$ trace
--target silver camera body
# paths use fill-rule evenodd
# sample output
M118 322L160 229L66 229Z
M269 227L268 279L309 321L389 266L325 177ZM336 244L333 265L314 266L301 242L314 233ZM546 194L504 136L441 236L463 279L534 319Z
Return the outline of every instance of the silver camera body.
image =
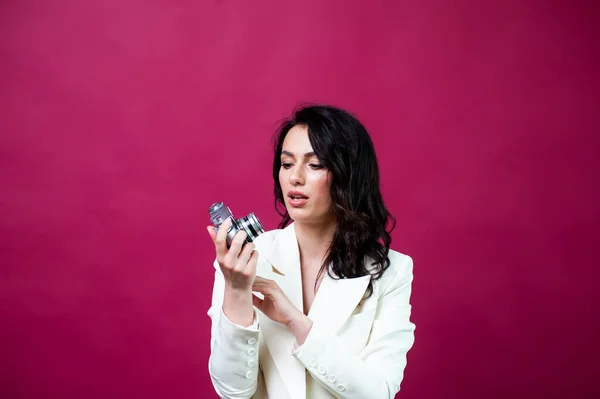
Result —
M231 225L228 231L226 240L227 244L227 248L229 248L234 237L237 232L242 230L247 233L247 237L243 245L247 243L251 242L264 232L264 230L260 222L253 212L236 220L233 215L229 207L225 206L223 202L215 202L209 209L209 213L211 221L216 228L218 229L222 223L226 221L228 218L231 219Z

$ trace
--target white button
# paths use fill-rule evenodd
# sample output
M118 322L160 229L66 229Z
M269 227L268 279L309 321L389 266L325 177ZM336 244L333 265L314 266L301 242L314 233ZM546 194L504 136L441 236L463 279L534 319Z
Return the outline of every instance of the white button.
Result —
M326 372L326 368L323 366L319 366L318 371L319 374L324 375Z
M246 380L247 379L250 379L252 376L252 371L248 371L245 375Z
M342 384L339 384L337 387L337 389L341 392L345 391L346 387Z
M254 345L256 343L256 339L252 337L253 338L248 339L247 343L250 345Z
M250 367L254 367L256 365L256 361L254 360L249 360L247 363L248 366Z
M247 354L251 356L255 355L256 354L256 350L253 348L251 348L247 350Z
M309 363L310 366L314 368L315 367L317 366L317 362L316 359L311 359L311 361Z
M331 375L328 377L328 381L331 383L335 383L336 379L337 378L333 375Z

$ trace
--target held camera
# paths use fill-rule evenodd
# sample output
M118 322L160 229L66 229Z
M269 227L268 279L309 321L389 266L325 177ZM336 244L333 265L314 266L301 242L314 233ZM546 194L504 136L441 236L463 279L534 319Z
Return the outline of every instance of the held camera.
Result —
M223 222L229 218L231 219L231 225L228 231L226 240L227 244L227 248L229 248L234 237L238 231L243 230L247 233L247 237L243 245L247 243L251 242L264 232L264 230L260 222L253 212L236 220L233 215L230 209L221 202L215 202L209 209L209 213L211 221L216 228L218 229Z

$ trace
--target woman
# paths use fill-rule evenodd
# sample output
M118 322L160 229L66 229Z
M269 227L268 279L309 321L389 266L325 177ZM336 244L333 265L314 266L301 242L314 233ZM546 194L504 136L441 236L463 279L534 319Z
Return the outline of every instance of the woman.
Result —
M395 222L383 203L379 187L379 173L373 145L365 128L355 117L340 109L328 106L309 106L297 110L292 117L283 123L276 136L273 175L275 186L275 205L283 219L278 229L264 233L252 243L241 246L247 234L239 231L228 250L226 243L227 221L216 233L211 226L207 228L216 247L215 278L212 305L208 313L212 321L211 351L209 370L215 390L223 398L392 398L399 391L408 352L414 341L414 325L410 320L410 297L412 277L412 258L389 249L391 238L386 224Z

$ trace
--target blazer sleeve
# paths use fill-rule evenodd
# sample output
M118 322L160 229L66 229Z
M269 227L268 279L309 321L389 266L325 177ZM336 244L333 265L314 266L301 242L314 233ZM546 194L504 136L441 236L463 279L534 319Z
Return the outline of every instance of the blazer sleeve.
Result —
M410 320L411 307L410 302L413 262L409 256L403 255L400 261L390 272L395 273L389 285L383 289L379 301L369 340L363 350L358 354L351 354L345 351L344 345L335 334L325 334L317 323L313 324L310 332L303 345L294 351L294 355L319 382L336 397L348 399L387 398L392 399L399 390L406 364L406 356L414 341L415 326Z
M211 352L208 366L211 380L217 394L222 398L234 399L251 398L257 388L258 374L259 348L258 341L259 337L258 320L256 312L254 310L254 324L246 328L232 323L225 315L222 310L222 306L224 294L224 276L215 260L215 278L211 306L207 313L211 320L211 337L210 344Z

